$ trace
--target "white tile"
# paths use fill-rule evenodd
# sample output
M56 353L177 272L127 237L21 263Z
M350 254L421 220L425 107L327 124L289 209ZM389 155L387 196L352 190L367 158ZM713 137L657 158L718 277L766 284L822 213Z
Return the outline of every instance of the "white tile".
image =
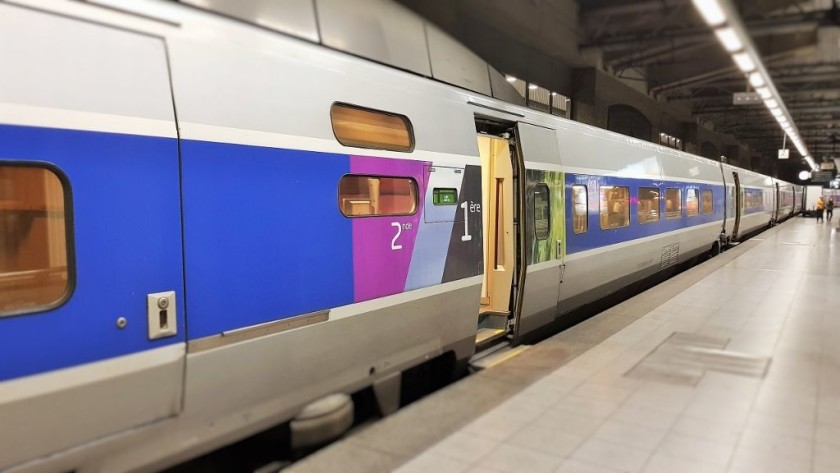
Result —
M583 444L571 457L574 460L614 469L621 471L636 472L640 470L647 460L650 455L650 451L635 448L612 442L590 439Z
M480 460L501 444L498 441L490 439L478 434L473 434L465 432L455 432L432 447L429 452L472 463Z
M697 462L681 458L669 456L661 453L656 453L648 462L642 471L644 473L726 473L726 467Z
M586 438L584 435L580 435L568 432L567 426L559 423L540 422L528 425L519 430L508 440L508 444L514 445L538 451L559 457L565 457L572 453Z
M596 439L609 441L644 450L651 451L658 445L665 436L668 430L663 429L655 429L633 424L628 424L613 420L608 420L593 434L592 438Z
M816 443L814 451L814 464L824 468L834 468L834 471L840 471L840 448L834 445L820 443Z
M429 452L426 452L413 459L396 470L396 473L460 473L464 472L470 467L469 463L457 460L447 457L433 454Z
M670 410L660 410L656 409L624 405L609 419L633 425L637 425L657 429L668 429L674 422L680 413Z
M729 472L748 473L758 472L763 473L791 473L808 472L811 467L811 461L794 458L763 449L759 450L739 446L734 453L732 460L729 466Z
M557 473L621 473L627 470L617 470L600 466L589 464L575 460L568 459L554 472Z
M766 430L746 429L740 439L739 447L747 448L757 450L765 450L772 451L777 454L805 460L809 460L812 455L812 443L811 439L805 438L784 433L776 432Z
M743 423L714 421L708 419L686 416L682 416L676 421L672 427L672 432L683 435L709 440L733 443L737 442L743 429Z
M549 411L565 411L587 416L605 418L612 414L617 409L620 404L619 402L596 399L592 399L577 395L573 393L565 398L560 403L555 406Z
M727 466L735 446L734 442L721 442L672 433L667 436L660 445L657 452L670 456L680 458L698 463L706 463L719 466Z
M550 455L521 447L509 445L502 445L480 462L478 466L501 470L506 472L515 473L539 473L543 472L547 473L552 472L563 462L562 458Z
M468 433L477 434L495 440L505 440L518 430L532 421L532 419L518 416L515 412L492 410L472 422L463 428L463 432Z
M818 424L816 428L816 441L823 444L836 446L840 450L840 426L822 424Z
M783 433L809 439L814 438L815 425L815 421L807 421L789 417L780 417L773 414L753 412L750 415L746 423L747 428L770 432Z

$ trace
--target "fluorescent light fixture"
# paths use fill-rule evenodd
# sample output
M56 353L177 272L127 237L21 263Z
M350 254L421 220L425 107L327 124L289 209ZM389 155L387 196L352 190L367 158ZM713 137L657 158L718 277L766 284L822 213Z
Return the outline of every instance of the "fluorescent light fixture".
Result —
M772 97L772 93L768 87L761 87L756 89L756 91L760 96L763 99L768 99Z
M726 27L724 28L716 29L715 34L726 50L731 53L739 51L743 48L743 44L735 32L731 27Z
M695 7L700 13L704 19L709 25L714 27L722 24L726 21L726 17L722 9L717 0L691 0Z
M557 92L551 92L552 97L553 96L557 96L558 95Z
M765 80L760 72L754 72L749 75L749 81L752 86L756 88L763 87L765 86Z
M774 117L779 117L783 115L783 112L778 108L773 108L769 109L771 113Z
M511 75L507 75L506 78L507 81L511 83L515 82L517 79L517 78Z
M802 180L806 180L810 178L810 173L807 171L801 171L799 174L799 179Z
M767 99L769 100L765 100L764 102L768 109L777 108L778 108L778 102L774 99Z
M535 90L539 87L535 84L529 84L528 87L529 90Z
M744 72L752 72L756 67L754 62L751 56L746 51L741 53L737 53L732 55L733 59L736 63L740 70Z

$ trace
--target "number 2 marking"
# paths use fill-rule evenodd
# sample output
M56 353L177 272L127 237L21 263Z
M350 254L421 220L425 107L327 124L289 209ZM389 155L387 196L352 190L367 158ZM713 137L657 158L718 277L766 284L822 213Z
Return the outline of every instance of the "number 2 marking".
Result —
M401 234L402 226L399 222L392 222L391 225L392 227L396 227L397 231L396 235L393 238L391 244L391 249L394 250L399 250L403 248L402 244L397 244L396 242L400 235Z
M464 225L464 234L461 238L462 241L470 241L473 237L469 234L468 223L468 202L464 201L460 206L464 211L464 218L465 216Z

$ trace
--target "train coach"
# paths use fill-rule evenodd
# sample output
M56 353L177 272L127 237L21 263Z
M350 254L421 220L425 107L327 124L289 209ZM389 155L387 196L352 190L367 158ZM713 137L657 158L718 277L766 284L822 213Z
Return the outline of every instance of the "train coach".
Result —
M295 420L301 444L321 440L318 431L345 428L352 410L341 404L320 417L306 417L340 395L371 388L384 413L398 406L401 372L436 358L462 366L480 347L503 339L514 344L573 309L795 214L803 189L766 176L510 104L237 21L173 3L135 2L167 21L78 2L0 3L0 8L0 206L0 376L0 471L137 471L162 469L279 423Z

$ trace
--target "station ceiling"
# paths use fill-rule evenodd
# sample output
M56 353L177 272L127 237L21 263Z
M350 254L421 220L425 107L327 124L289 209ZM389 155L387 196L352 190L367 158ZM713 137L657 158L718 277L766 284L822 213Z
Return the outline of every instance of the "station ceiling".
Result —
M500 0L461 0L435 4L437 21L447 23L447 16L470 15L472 20L501 33L498 37L508 37L543 55L546 61L559 61L573 68L598 67L620 78L641 83L651 97L690 112L696 120L735 138L765 156L773 156L782 143L783 132L763 104L733 105L733 93L750 91L744 75L734 64L689 0L530 0L519 2ZM771 77L790 111L803 139L817 162L840 155L840 0L742 0L735 3ZM398 0L423 14L425 9L419 0ZM573 35L564 34L560 29L570 29Z

